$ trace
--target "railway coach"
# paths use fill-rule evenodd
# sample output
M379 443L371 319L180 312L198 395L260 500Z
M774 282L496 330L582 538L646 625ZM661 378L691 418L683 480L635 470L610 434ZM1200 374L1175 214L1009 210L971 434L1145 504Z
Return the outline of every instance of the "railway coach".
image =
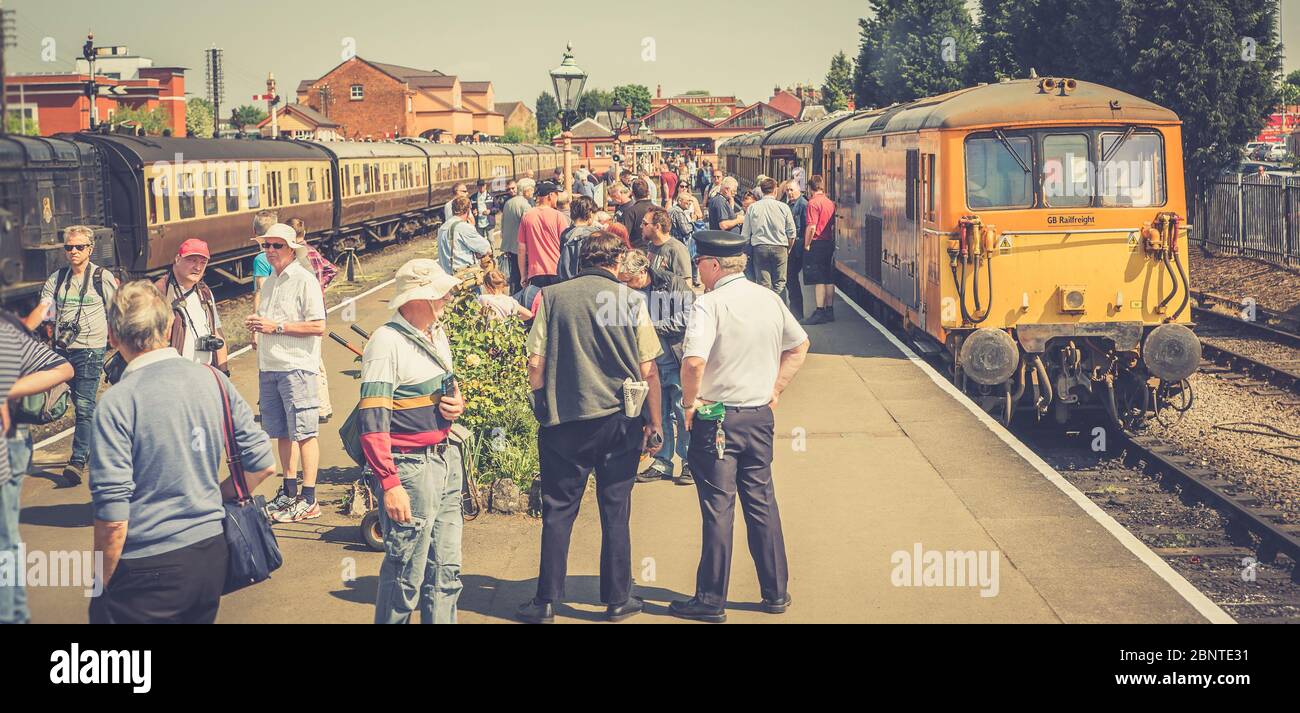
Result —
M71 225L88 225L96 232L95 262L129 277L159 274L169 266L180 243L193 236L207 241L212 252L211 273L238 285L251 281L251 260L257 248L250 240L251 215L266 208L301 217L308 226L308 239L328 254L403 239L429 231L442 220L442 209L457 183L485 180L493 193L504 193L506 182L527 173L546 178L561 164L562 150L552 146L434 143L412 140L376 142L319 142L296 140L218 140L87 132L49 137L0 136L0 304L21 311L29 310L46 277L63 263L59 258L62 230Z
M770 129L730 141L721 148L724 164L748 184L758 172L791 176L794 168L822 174L835 204L836 264L844 284L865 297L880 311L896 318L924 351L945 355L957 384L1005 423L1019 410L1063 421L1080 409L1101 410L1118 423L1133 425L1169 403L1190 403L1188 377L1199 365L1200 343L1190 329L1185 209L1180 120L1166 108L1104 86L1065 78L1031 78L977 86L913 102Z

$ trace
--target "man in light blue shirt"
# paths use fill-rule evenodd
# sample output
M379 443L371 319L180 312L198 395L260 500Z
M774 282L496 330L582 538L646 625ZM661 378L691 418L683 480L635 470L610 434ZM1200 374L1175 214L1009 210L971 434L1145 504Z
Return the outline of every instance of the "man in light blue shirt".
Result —
M763 198L747 208L741 235L747 239L753 250L754 272L757 283L781 295L785 288L788 256L797 235L795 222L791 210L784 202L777 200L774 194L776 183L774 179L765 178L757 184Z
M477 183L477 191L475 195L475 204L474 208L476 225L475 226L479 234L484 237L488 237L489 233L489 213L490 215L489 203L491 198L486 182L480 179Z
M437 234L438 254L439 263L448 274L475 264L483 256L492 253L491 243L486 238L479 234L470 222L471 212L471 202L467 196L457 196L451 203L452 217L440 227Z

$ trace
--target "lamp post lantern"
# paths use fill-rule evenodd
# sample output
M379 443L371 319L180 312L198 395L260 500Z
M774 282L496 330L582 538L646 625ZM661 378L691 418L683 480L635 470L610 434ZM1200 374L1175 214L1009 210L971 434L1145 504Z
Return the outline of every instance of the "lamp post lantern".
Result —
M561 64L549 72L553 85L554 91L560 111L563 143L563 186L566 193L570 192L572 180L572 138L571 129L577 106L587 79L587 74L573 62L572 43L568 43Z
M627 118L625 114L626 109L620 100L616 98L609 107L608 114L610 124L610 128L614 135L614 154L621 159L622 153L622 147L621 134L626 125Z

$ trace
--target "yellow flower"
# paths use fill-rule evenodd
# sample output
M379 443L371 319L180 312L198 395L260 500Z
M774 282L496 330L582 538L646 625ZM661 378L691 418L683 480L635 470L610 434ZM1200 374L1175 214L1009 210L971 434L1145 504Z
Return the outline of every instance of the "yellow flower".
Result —
M466 357L466 365L471 368L477 367L481 365L482 361L481 357L477 354L471 354Z

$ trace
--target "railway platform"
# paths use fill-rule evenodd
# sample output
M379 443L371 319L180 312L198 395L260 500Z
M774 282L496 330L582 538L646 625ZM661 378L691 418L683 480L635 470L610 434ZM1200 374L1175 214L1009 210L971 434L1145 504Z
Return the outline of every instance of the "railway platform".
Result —
M774 474L789 556L792 606L782 617L760 612L757 580L746 548L743 519L738 517L728 620L734 623L821 622L1231 622L1230 617L973 405L850 302L840 299L832 325L810 327L812 348L804 367L785 393L776 411L777 439ZM271 580L224 598L218 622L369 623L381 556L360 544L356 521L339 514L336 504L357 474L336 437L337 427L356 398L358 367L352 354L327 339L324 349L336 415L321 431L322 469L318 491L325 513L319 520L275 526L286 562ZM629 623L678 623L667 613L668 602L692 594L700 540L698 504L693 490L664 481L635 486L632 525L635 592L647 600L646 612ZM536 582L541 522L522 516L487 515L465 525L460 620L465 623L510 621L515 607L533 594ZM57 487L70 438L40 448L23 493L22 532L28 551L88 550L92 542L88 489ZM557 622L600 621L597 573L600 532L591 491L573 532L566 604L557 609ZM86 622L88 601L81 587L30 587L29 595L34 622ZM356 299L356 322L369 330L387 319L386 284ZM247 352L232 360L235 384L251 403L256 402L256 356ZM344 311L332 309L328 328L347 335ZM261 487L269 498L277 484L270 480Z

